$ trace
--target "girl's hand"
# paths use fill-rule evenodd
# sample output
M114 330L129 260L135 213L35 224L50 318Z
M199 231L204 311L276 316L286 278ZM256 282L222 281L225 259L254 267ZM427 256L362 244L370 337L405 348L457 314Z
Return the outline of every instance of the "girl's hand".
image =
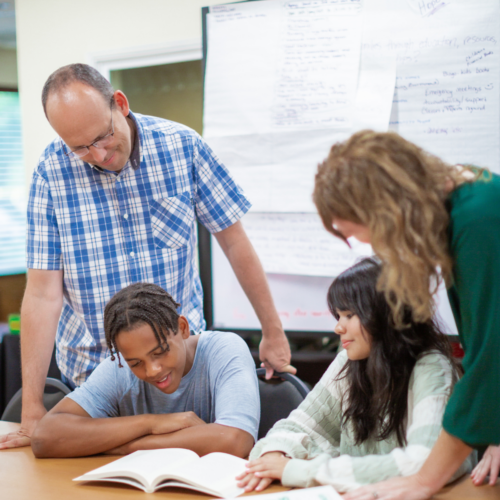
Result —
M481 460L473 470L471 474L471 478L474 485L478 486L482 484L488 474L490 478L489 485L495 485L499 474L500 466L500 446L489 446L483 456Z
M268 453L257 459L247 463L247 471L236 477L239 481L238 486L247 492L255 490L262 491L270 485L274 479L281 480L285 466L290 459L284 457L283 453L279 452Z

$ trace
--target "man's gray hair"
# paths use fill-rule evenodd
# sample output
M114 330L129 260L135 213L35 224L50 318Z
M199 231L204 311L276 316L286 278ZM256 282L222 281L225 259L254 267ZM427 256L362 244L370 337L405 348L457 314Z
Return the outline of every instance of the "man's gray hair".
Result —
M47 117L46 107L47 101L50 94L57 92L63 89L73 82L78 81L96 89L102 95L106 102L110 103L113 108L115 104L113 98L114 90L109 81L105 78L94 68L86 64L76 63L59 68L51 74L45 83L42 92L42 103L45 114Z

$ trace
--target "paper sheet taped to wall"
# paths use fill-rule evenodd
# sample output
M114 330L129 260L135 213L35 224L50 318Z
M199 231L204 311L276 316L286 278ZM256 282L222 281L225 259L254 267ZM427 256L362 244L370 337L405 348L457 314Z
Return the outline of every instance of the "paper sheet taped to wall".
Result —
M360 243L351 237L349 241L351 249L346 243L327 232L316 214L282 214L250 213L244 217L243 222L244 227L267 273L335 277L353 264L357 260L373 253L370 245Z
M365 23L363 33L363 57L375 57L392 52L397 53L397 77L390 128L451 164L473 163L500 173L500 2L496 0L479 0L472 3L466 0L455 0L448 2L409 2L407 8L398 0L370 0L365 3L364 17L371 21ZM435 5L433 9L426 8L431 4Z
M473 163L500 172L499 52L500 4L497 0L422 2L415 0L372 0L345 2L338 0L293 2L271 0L212 7L208 19L208 54L205 87L205 137L245 190L257 211L276 212L314 212L311 196L317 164L325 158L332 144L347 138L355 131L367 127L383 130L390 128L451 163Z
M336 0L312 1L270 1L252 2L211 7L208 17L208 53L205 86L204 137L232 172L251 199L254 211L315 212L311 197L314 172L318 162L326 155L332 143L346 138L352 127L361 48L361 0L353 0L347 3Z
M319 276L306 276L294 274L282 274L268 273L267 277L277 311L284 328L290 331L315 331L329 333L333 332L336 322L327 307L327 291L334 278ZM212 236L212 254L214 310L214 328L253 329L259 330L261 327L255 312L238 282L230 265L215 238ZM456 334L457 330L446 293L444 283L440 288L436 298L437 304L437 314L444 332L450 334ZM243 220L244 224L252 214L247 214Z

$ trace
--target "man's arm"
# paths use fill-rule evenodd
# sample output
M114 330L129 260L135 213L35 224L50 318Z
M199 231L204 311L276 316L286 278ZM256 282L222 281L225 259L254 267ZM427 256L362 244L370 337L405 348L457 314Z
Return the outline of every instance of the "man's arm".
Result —
M43 391L53 349L58 322L62 307L63 299L63 271L53 271L29 269L27 285L23 300L21 312L21 353L23 386L22 401L22 418L21 427L19 431L0 437L0 449L19 447L30 445L30 438L38 422L46 412L43 403Z
M167 448L184 448L189 449L195 452L200 456L215 452L222 452L245 458L249 455L251 449L254 443L253 437L247 432L237 428L213 423L179 430L168 434L156 435L149 435L130 442L109 452L111 454L125 455L140 450Z
M291 357L290 347L274 304L263 267L253 247L244 230L242 223L239 221L214 235L229 261L238 280L254 309L262 326L262 340L260 346L260 358L266 369L266 378L270 378L274 370L282 372L296 373L296 369L290 365Z
M149 414L121 417L99 418L93 418L78 404L70 398L65 398L41 419L33 434L32 443L33 453L39 458L56 457L60 458L86 456L107 452L131 442L143 436L149 436L153 438L161 437L152 434L167 434L194 426L206 428L206 424L192 412L188 412L168 414ZM150 448L157 448L166 447L158 445Z

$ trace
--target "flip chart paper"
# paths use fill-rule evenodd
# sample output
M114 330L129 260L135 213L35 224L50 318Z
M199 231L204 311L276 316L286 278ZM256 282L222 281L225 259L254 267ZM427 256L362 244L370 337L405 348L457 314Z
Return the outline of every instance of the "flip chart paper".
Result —
M296 2L270 0L212 7L208 19L208 53L205 100L205 137L242 186L253 203L253 210L261 212L315 212L311 196L317 164L326 157L332 144L344 140L357 130L369 127L382 131L389 127L450 163L473 163L500 172L499 54L500 4L497 0L466 1L370 0L349 3L348 11L341 0ZM339 84L358 91L345 95L347 108L340 103ZM331 63L344 49L349 49L338 66ZM317 14L326 6L330 9L324 19ZM325 89L321 85L332 80L336 83ZM358 38L362 27L362 43L360 52ZM395 83L394 62L396 57L397 79ZM358 72L353 71L362 54ZM328 46L337 51L328 53Z
M363 57L381 57L394 50L397 54L397 78L390 124L390 128L450 163L474 163L500 173L500 114L499 110L500 68L499 63L500 3L496 0L479 0L473 3L463 0L448 2L411 2L406 5L398 0L370 0L365 3L363 14L365 20L363 38Z
M378 130L392 129L450 163L473 163L500 172L500 117L499 108L500 74L498 49L500 38L500 2L496 0L363 0L348 16L362 27L361 54L353 112L344 126L322 126L312 123L290 123L278 126L272 119L278 94L274 84L278 74L278 60L284 37L283 27L293 26L283 21L276 27L284 5L301 3L271 0L213 7L208 17L208 54L205 93L205 138L242 186L252 202L254 212L278 213L315 212L311 197L317 165L326 157L332 144L346 139L355 131L369 126ZM294 330L331 330L334 322L326 309L325 296L331 277L268 273L272 292L285 327ZM259 323L224 256L214 242L214 308L216 323L235 328L259 328ZM456 331L444 288L438 296L440 311L444 311L448 334ZM283 262L276 262L260 248L267 269L297 268L291 262L294 257L290 256ZM295 237L299 239L308 231L297 224ZM314 273L316 264L302 266L301 272ZM391 81L391 63L396 57L396 79ZM210 19L213 14L221 14L217 24ZM391 109L390 126L387 122L387 109ZM384 78L387 83L377 83L377 78ZM311 0L310 5L322 3Z
M336 276L352 265L360 258L372 255L371 245L359 243L354 239L350 239L351 249L346 243L327 232L323 226L319 217L314 214L281 214L249 213L243 220L244 227L267 273L284 274L291 274L332 277Z
M232 172L251 200L255 211L282 212L315 212L311 197L317 163L327 154L332 144L348 137L352 124L361 48L360 0L347 3L336 0L312 1L283 1L269 0L256 6L249 3L211 7L208 17L208 52L205 91L204 137Z
M208 54L204 132L205 137L234 135L247 135L285 131L330 128L347 128L350 124L359 64L361 41L361 25L358 19L362 0L352 0L348 4L334 0L312 1L277 1L259 2L258 8L249 3L212 7L208 16Z
M355 101L353 123L353 130L371 129L376 131L385 132L387 131L392 108L392 104L396 80L396 54L393 50L386 53L380 53L362 57L357 91Z

